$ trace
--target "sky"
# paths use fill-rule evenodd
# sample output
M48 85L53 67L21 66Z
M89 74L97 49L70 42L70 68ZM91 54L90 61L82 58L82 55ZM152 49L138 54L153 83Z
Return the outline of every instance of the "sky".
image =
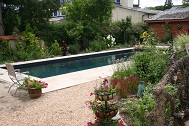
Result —
M142 8L149 7L160 6L165 4L166 0L140 0L140 7ZM182 4L182 0L172 0L174 6L175 5L181 5ZM133 0L134 2L134 4L138 4L138 0Z

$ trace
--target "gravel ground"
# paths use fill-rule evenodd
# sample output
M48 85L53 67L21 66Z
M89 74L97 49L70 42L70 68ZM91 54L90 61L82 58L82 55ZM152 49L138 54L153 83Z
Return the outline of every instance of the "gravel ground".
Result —
M7 93L9 85L9 84L0 81L0 126L83 126L90 120L94 120L94 115L92 111L86 107L85 102L86 101L94 98L93 96L89 96L90 92L94 91L94 87L99 80L98 81L94 81L67 88L51 92L43 94L40 98L34 99L30 99L27 92L22 90L17 92L14 96L14 91Z

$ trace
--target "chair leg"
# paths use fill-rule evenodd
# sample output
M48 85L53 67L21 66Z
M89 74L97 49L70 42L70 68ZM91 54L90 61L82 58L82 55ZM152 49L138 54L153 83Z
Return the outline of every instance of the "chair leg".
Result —
M8 94L10 90L15 83L13 84L9 87Z
M18 87L15 92L15 96L16 95L17 91L19 88L20 87Z

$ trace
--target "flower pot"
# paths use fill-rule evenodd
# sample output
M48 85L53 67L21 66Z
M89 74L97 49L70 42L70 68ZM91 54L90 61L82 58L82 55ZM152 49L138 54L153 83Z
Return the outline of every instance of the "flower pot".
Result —
M110 94L97 94L96 93L95 98L101 101L106 101L114 99L116 97L116 93L112 93Z
M30 98L36 98L40 97L42 93L42 89L40 87L39 89L33 88L28 88L28 91Z
M118 110L116 109L112 110L103 110L105 111L97 110L95 113L95 114L98 118L102 119L109 118L113 118L118 112Z

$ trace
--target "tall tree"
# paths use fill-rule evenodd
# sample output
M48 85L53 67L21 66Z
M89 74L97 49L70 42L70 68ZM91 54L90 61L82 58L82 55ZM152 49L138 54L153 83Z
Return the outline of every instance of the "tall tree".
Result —
M189 5L189 0L183 0L182 8L183 7L188 7Z
M0 36L4 35L4 28L2 16L2 15L1 11L2 13L1 8L2 3L0 1Z
M26 25L29 24L30 24L31 27L38 27L41 25L46 23L51 16L54 11L58 10L60 6L57 0L0 0L0 3L2 3L2 17L5 28L5 33L7 34L11 34L14 27L18 27L22 32L24 30Z

